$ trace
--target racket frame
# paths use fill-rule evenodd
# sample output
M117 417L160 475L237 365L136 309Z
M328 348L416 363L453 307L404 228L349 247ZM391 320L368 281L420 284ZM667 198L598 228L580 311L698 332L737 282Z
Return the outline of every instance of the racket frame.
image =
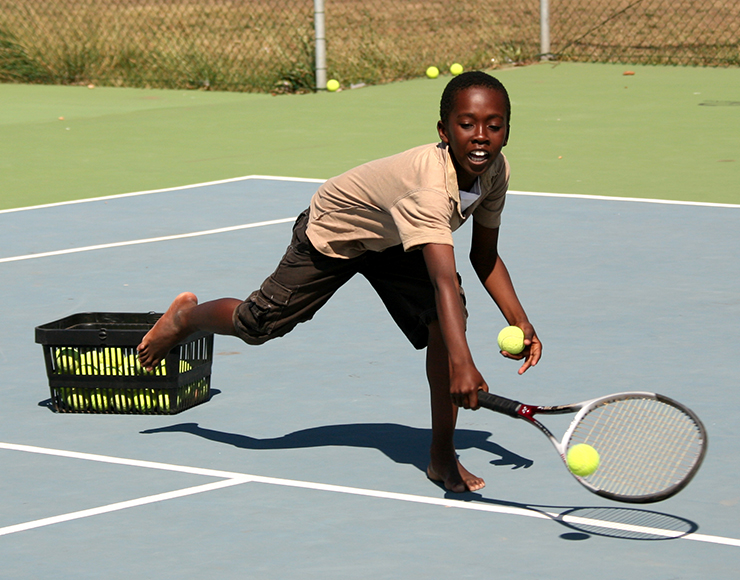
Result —
M533 425L546 435L558 453L567 470L580 484L593 493L612 500L629 503L650 503L664 500L674 495L686 487L700 467L706 454L707 444L707 435L703 424L697 415L684 405L666 396L654 392L638 391L619 392L573 404L553 406L541 406L529 405L480 390L478 394L480 406L516 418L524 420ZM678 482L660 492L638 496L618 494L602 490L588 482L585 478L577 475L567 468L566 455L570 440L582 418L592 410L602 404L618 400L648 398L673 406L688 415L697 426L702 436L699 454L688 474ZM557 439L549 429L534 416L538 414L549 415L569 414L576 413L561 440Z

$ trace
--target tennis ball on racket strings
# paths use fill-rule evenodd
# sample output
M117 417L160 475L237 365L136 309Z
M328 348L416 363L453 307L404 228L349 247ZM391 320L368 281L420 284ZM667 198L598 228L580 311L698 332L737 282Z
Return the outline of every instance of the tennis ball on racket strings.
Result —
M439 75L439 69L435 66L429 66L426 70L426 76L431 79L436 79Z
M524 340L524 334L523 330L516 326L509 326L503 329L502 329L498 336L498 345L501 350L515 355L520 353L525 349Z
M573 446L567 451L566 461L567 465L571 472L578 476L583 477L591 475L598 469L600 462L600 457L597 451L590 445L581 443Z
M327 81L326 87L329 92L333 92L337 91L340 87L340 83L335 79L329 79L331 80Z
M459 75L460 74L464 71L464 69L462 65L458 63L453 63L450 67L450 73L455 76Z

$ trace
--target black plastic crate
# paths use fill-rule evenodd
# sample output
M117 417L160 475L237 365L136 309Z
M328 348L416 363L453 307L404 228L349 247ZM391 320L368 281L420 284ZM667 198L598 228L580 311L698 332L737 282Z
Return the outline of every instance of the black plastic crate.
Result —
M209 400L213 351L213 333L196 332L174 347L153 372L147 372L139 365L136 349L147 332L162 315L157 313L79 313L35 328L35 341L42 345L53 407L57 412L128 414L174 414Z

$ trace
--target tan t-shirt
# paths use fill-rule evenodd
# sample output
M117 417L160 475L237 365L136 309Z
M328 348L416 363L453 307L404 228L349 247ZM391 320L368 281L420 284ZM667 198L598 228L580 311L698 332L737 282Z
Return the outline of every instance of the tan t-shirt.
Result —
M499 155L490 168L480 179L481 195L464 213L460 211L460 198L454 166L445 144L440 143L420 146L398 154L361 165L322 184L311 200L307 235L316 249L329 257L348 258L357 256L366 251L381 251L399 244L407 251L429 243L453 245L452 232L461 226L471 214L482 225L493 229L499 226L509 179L509 165L503 154Z

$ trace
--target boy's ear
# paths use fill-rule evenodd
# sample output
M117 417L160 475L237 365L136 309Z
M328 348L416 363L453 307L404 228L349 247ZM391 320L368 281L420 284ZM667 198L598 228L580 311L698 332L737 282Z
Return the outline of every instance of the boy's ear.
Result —
M437 126L438 133L440 138L445 144L449 144L449 140L447 135L445 126L441 120L439 120Z
M503 147L505 147L508 143L508 142L510 135L510 126L507 122L507 131L505 140L502 146Z

